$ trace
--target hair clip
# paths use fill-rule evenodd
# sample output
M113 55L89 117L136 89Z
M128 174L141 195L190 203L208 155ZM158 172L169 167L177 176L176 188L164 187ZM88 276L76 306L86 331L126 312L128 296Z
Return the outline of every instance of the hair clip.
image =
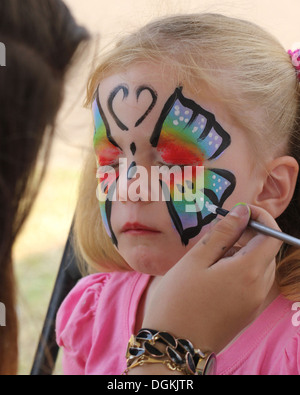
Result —
M294 51L289 50L288 53L290 55L292 62L293 65L296 71L297 76L300 82L300 49L297 49Z

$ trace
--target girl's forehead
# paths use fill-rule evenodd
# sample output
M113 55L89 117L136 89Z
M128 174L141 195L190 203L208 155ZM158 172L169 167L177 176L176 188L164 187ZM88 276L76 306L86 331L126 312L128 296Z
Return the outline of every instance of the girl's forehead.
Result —
M178 153L179 147L185 146L182 162L187 163L189 154L193 153L191 161L203 162L204 157L211 158L216 158L224 151L229 144L231 138L222 125L222 118L216 117L217 102L211 98L210 92L203 84L199 89L199 93L194 94L181 83L179 87L179 80L177 75L172 75L172 69L169 74L164 66L159 65L139 64L131 67L121 72L112 75L103 80L99 86L97 97L98 102L94 104L94 114L96 122L96 131L95 146L100 149L103 145L98 142L107 140L122 150L128 151L128 143L135 143L136 151L146 147L151 148L164 146L164 152L167 146L169 151L171 146ZM106 129L106 133L99 132L103 129L98 125L102 124ZM200 159L198 153L201 145L202 154ZM98 121L100 114L103 122Z
M105 78L100 82L99 89L100 96L109 93L109 91L118 85L125 85L131 87L131 90L141 86L146 85L150 86L161 94L166 90L174 90L174 86L179 85L181 82L177 72L169 67L160 64L148 63L138 63L140 64L130 66L124 70L121 70Z
M131 84L140 83L146 80L150 81L155 84L169 84L173 79L173 82L178 81L179 72L170 66L162 63L146 62L139 62L139 63L128 66L124 69L119 70L108 76L102 80L101 85L104 83L110 83L114 81L126 82Z
M195 158L195 149L199 163L198 152L201 148L202 155L201 162L206 158L218 158L228 145L232 132L235 128L227 109L206 83L202 83L192 89L189 84L179 78L179 74L172 68L165 65L140 63L104 78L99 85L93 109L96 123L94 142L97 151L102 152L103 142L108 141L123 152L129 153L130 144L134 143L136 148L136 155L143 151L146 155L146 148L151 153L153 148L159 148L163 146L166 154L166 147L171 154L171 147L177 148L184 146L186 160L190 153ZM182 164L188 161L182 159Z
M176 88L180 87L183 89L185 96L198 103L204 107L209 111L218 115L220 119L227 117L228 112L220 99L220 95L212 90L206 82L197 80L193 81L184 79L184 74L174 67L164 63L144 62L139 63L132 65L123 70L117 71L102 80L99 85L98 92L100 102L105 106L112 94L114 98L114 104L121 101L126 101L127 104L131 103L133 108L150 102L150 96L156 95L155 109L162 108L167 100Z
M131 140L141 142L146 138L149 146L150 133L151 134L159 118L167 100L172 94L178 85L178 78L165 70L161 65L147 64L142 64L134 65L124 70L111 75L101 81L97 94L102 117L106 122L106 129L109 129L109 134L117 139L123 147L123 142Z

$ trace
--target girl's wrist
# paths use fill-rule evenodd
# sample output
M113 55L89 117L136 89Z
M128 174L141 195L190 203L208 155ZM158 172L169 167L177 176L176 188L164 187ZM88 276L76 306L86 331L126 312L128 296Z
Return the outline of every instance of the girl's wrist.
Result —
M147 365L155 366L159 365L159 371L167 367L170 371L186 375L213 375L216 371L216 358L214 353L207 351L203 352L199 349L194 348L193 344L188 339L176 338L171 333L149 329L141 329L136 336L132 335L129 341L126 355L127 361L127 368L123 374L127 374L133 369L141 368ZM156 368L151 368L152 373Z

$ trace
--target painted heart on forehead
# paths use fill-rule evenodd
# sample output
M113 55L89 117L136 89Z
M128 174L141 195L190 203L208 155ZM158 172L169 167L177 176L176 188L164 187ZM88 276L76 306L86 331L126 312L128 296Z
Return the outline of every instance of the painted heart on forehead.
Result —
M157 94L154 89L148 86L143 85L138 87L135 91L131 91L129 87L125 84L121 84L114 88L110 94L108 100L108 108L110 113L118 126L121 130L128 131L130 128L139 126L152 110L157 102ZM130 115L130 111L124 111L124 106L130 108L127 106L133 106L138 109L139 115L136 120L135 119L132 125L132 120ZM122 117L120 117L119 113L123 113ZM126 112L128 115L128 119L124 119L126 118Z

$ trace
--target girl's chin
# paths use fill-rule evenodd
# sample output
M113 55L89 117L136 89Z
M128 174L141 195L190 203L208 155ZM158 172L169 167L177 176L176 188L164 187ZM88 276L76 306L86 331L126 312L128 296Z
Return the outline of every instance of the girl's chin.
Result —
M149 253L147 257L143 256L137 256L137 255L125 258L126 261L132 269L138 272L154 276L162 276L166 274L176 263L176 262L165 261L163 257L158 258L153 256Z
M178 236L170 241L171 240L165 240L159 239L155 240L145 237L119 237L119 244L117 249L119 253L131 268L136 271L154 276L163 276L178 262L182 259L187 252L195 246L202 236L210 228L206 226L201 233L201 236L199 235L193 239L191 239L188 245L184 246Z

